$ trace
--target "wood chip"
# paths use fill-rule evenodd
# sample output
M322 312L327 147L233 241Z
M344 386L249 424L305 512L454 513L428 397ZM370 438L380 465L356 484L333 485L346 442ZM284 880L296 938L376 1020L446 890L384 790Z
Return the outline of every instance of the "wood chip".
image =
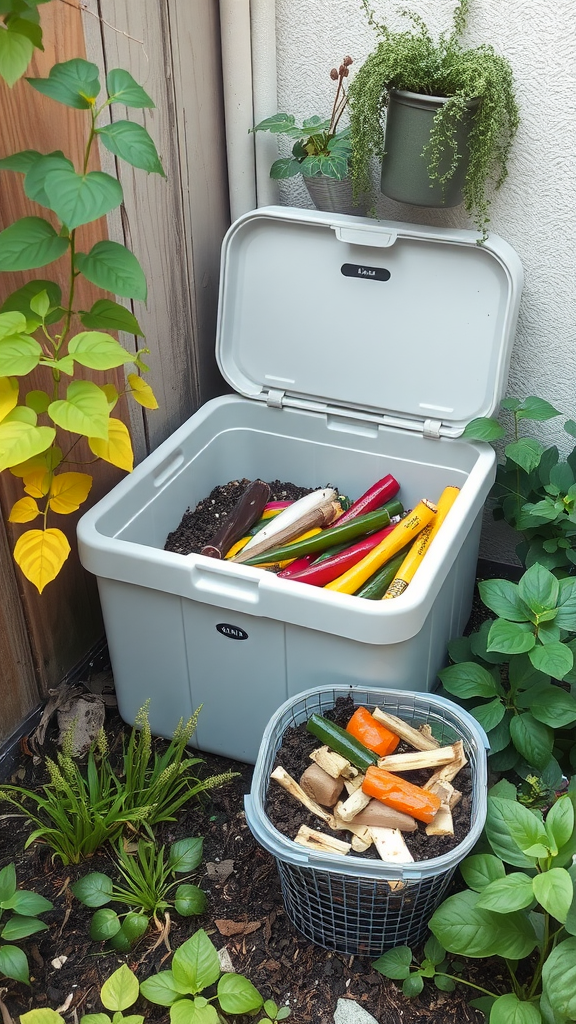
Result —
M226 919L216 919L214 922L220 934L228 937L236 935L246 935L256 931L261 927L262 921L242 922L237 922Z
M379 759L378 767L394 772L399 772L441 766L454 761L456 755L454 745L439 747L433 750L388 755Z
M383 711L379 708L375 708L372 712L373 717L379 722L387 727L413 746L416 750L433 750L441 745L433 736L428 737L418 730L413 728L401 719L395 716Z
M346 821L350 821L362 810L367 806L371 798L360 789L357 789L348 799L339 805L339 813L341 818Z
M339 811L341 805L339 802L335 807L330 827L337 831L349 831L353 837L351 841L352 848L357 852L363 852L371 846L373 841L368 829L366 826L358 825L355 821L349 822L341 818Z
M328 824L332 815L313 800L304 792L296 781L279 765L271 774L271 778L278 783L297 800L307 808L312 813Z
M422 788L429 790L433 787L435 783L443 781L450 782L454 779L460 770L468 763L463 748L463 741L458 741L453 744L455 753L455 757L453 761L437 769Z
M362 773L353 778L347 779L346 778L344 783L348 796L360 789L366 776Z
M327 746L323 746L319 748L315 748L308 756L327 773L334 778L342 777L346 779L350 779L358 776L358 769L345 758L341 755L333 751Z
M351 848L351 844L337 839L314 830L303 824L299 830L294 840L297 844L322 852L344 854L348 854Z
M371 827L369 830L379 855L383 861L394 863L411 863L414 859L407 846L402 834L398 829L380 828L375 828Z
M429 791L435 793L442 801L439 809L431 822L425 827L425 834L428 836L454 836L454 829L451 806L451 802L456 792L450 782L438 780L429 787Z

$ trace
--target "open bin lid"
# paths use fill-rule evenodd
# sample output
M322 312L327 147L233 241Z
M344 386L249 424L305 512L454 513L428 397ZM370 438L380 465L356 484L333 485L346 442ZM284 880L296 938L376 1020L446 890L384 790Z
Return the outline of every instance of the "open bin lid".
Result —
M458 436L472 418L493 415L505 389L522 285L522 269L518 255L506 241L491 234L482 246L475 231L429 227L283 207L266 207L246 214L231 227L223 243L216 353L221 372L238 393L275 407L290 406L346 415L422 432L429 436Z

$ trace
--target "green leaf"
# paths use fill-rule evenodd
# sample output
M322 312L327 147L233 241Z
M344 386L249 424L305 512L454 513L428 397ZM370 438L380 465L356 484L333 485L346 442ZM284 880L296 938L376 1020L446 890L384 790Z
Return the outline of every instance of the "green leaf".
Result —
M110 1024L110 1016L104 1013L95 1013L91 1014L83 1015L81 1019L83 1024ZM30 1021L29 1024L44 1024L42 1020ZM64 1019L59 1016L60 1018L60 1023ZM47 1020L45 1024L51 1024ZM122 1019L126 1022L126 1017ZM41 1009L39 1013L43 1012Z
M116 912L110 908L103 908L96 911L92 918L90 926L90 938L95 941L100 941L109 939L115 935L121 928L121 922Z
M497 684L489 671L474 662L463 662L456 665L449 666L438 673L444 687L450 693L463 698L479 696L484 697L492 697L497 695Z
M495 1001L495 997L489 996L483 996L469 1001L469 1005L480 1010L488 1021L491 1009L491 1008Z
M0 472L7 468L17 465L45 451L50 447L55 436L55 430L50 427L37 427L23 422L13 421L9 422L5 421L0 424Z
M7 909L11 909L20 915L33 917L46 912L53 908L53 904L41 895L32 891L22 890L17 890L9 900L2 903Z
M0 908L8 905L8 903L15 894L17 884L15 867L14 863L10 863L3 868L0 872Z
M24 16L19 17L15 16L11 16L8 22L5 23L9 32L13 32L19 35L24 36L31 41L34 47L43 50L42 39L42 31L39 25L28 19Z
M506 914L521 910L533 903L534 897L532 886L532 878L520 872L513 872L490 883L480 894L477 906L481 908L493 911L499 914Z
M200 864L202 859L203 845L203 839L200 837L188 837L173 844L170 849L168 863L171 870L177 873L189 873L195 870Z
M529 652L530 660L535 668L561 681L572 669L574 662L573 653L567 645L560 642L552 642L535 648Z
M50 69L48 78L27 78L30 85L39 92L67 106L77 109L90 109L100 91L98 66L80 58L75 58L55 65Z
M241 975L233 973L224 973L219 981L217 990L220 1006L224 1012L237 1014L248 1013L262 1006L263 998L255 987L248 979Z
M490 1024L542 1024L542 1018L537 1006L533 1003L521 1000L514 993L508 993L495 999L490 1010Z
M544 827L531 812L512 801L498 797L489 797L486 824L486 835L495 855L506 863L523 868L534 868L536 858L521 852L520 842L530 847L533 837L538 842L548 842ZM516 814L514 810L520 806L519 822L516 823ZM527 819L527 815L534 819L535 824Z
M62 296L60 287L54 282L42 280L32 280L21 288L9 295L1 307L0 312L11 311L19 311L25 316L26 320L36 322L37 318L30 307L30 302L34 296L43 291L47 292L52 310L46 317L45 322L48 326L61 319L64 311L61 307Z
M471 649L470 636L464 636L462 637L455 638L448 642L448 653L451 660L456 663L470 661L472 653Z
M490 854L473 854L460 864L460 871L464 880L468 887L481 893L491 882L504 878L506 873L502 861L497 857Z
M549 683L534 686L517 695L516 703L518 707L528 707L532 715L539 721L553 728L559 728L573 723L576 719L576 700L569 693L558 686Z
M139 336L145 336L135 316L123 306L111 300L102 299L96 301L89 311L81 312L80 317L82 324L90 330L99 329L124 331Z
M177 912L182 916L190 916L202 914L205 910L207 905L207 899L206 895L202 889L195 885L189 884L182 884L176 889L174 905Z
M497 797L488 798L494 807L496 804L505 821L505 826L510 837L524 854L535 858L547 855L548 843L548 837L543 824L538 814L519 803ZM536 850L537 847L539 852L530 852Z
M145 302L147 294L146 281L142 270L135 256L123 246L113 241L103 241L95 244L89 254L76 253L76 267L92 284L123 297L139 299Z
M253 132L260 131L269 131L272 133L285 133L295 127L295 116L280 112L259 122L252 130Z
M8 31L0 30L0 75L10 87L24 74L33 55L34 46L31 40L24 35L15 31L11 31L8 23Z
M105 370L120 366L133 361L133 355L128 352L113 338L108 334L95 331L78 333L68 343L68 353L73 356L75 361L86 367L98 370Z
M559 850L569 841L574 831L575 817L574 808L572 802L568 796L564 795L557 800L552 806L546 817L545 824L546 831L553 845L554 843Z
M408 998L412 998L417 996L423 991L424 983L422 976L418 973L414 973L405 979L402 985L402 991L404 996Z
M550 472L550 483L557 488L561 494L566 494L573 485L575 481L574 473L568 462L562 462L555 465Z
M406 946L399 946L385 952L382 956L372 963L373 968L387 978L394 980L403 980L409 976L412 959L412 951L410 947Z
M111 152L133 166L144 170L150 173L157 173L164 177L166 177L154 143L147 130L140 123L125 121L117 121L98 129L96 133L106 148Z
M106 80L108 95L111 103L121 103L128 107L141 109L146 108L154 108L155 104L142 87L138 85L130 74L123 69L112 69L108 74Z
M36 269L52 262L60 257L68 250L69 238L61 237L47 221L37 217L25 217L15 222L0 233L0 271L15 271Z
M75 173L74 169L62 168L49 171L45 177L45 191L48 198L50 207L69 230L96 220L105 215L121 203L123 199L122 185L109 174L95 170L84 175Z
M504 428L494 419L482 417L474 419L467 424L461 436L465 439L491 442L504 436L505 432Z
M441 944L434 935L431 935L426 942L424 948L424 954L427 959L432 965L436 966L444 960L446 952Z
M18 947L7 944L5 945L0 945L0 974L25 984L29 985L29 973L27 957L23 951Z
M510 733L513 744L529 764L541 769L545 767L552 753L554 739L553 734L549 727L538 721L528 712L513 717L510 723Z
M64 1018L54 1010L45 1007L32 1010L19 1016L21 1024L63 1024ZM83 1024L110 1024L110 1018L106 1015L93 1014L82 1017ZM93 1018L103 1017L104 1021L95 1020Z
M513 442L505 447L505 455L513 462L529 473L536 469L540 462L544 449L540 442L532 438L520 438L517 442Z
M200 928L194 935L180 946L175 952L172 965L172 973L176 983L187 986L186 990L192 994L197 994L210 985L215 983L220 975L220 965L216 949L204 930Z
M128 951L135 942L145 934L149 926L149 919L147 915L131 911L125 917L119 932L110 940L110 944L114 949L118 949L122 951Z
M25 334L16 334L0 339L0 376L24 376L31 372L39 363L42 352L42 348L35 339Z
M500 698L497 698L486 704L470 707L469 710L486 732L489 732L501 722L505 713L505 706Z
M100 996L103 1005L108 1009L115 1011L121 1011L131 1006L138 999L139 985L137 978L127 965L123 964L119 969L114 972L102 986Z
M83 876L70 886L74 895L85 905L92 908L102 907L110 901L113 889L113 884L111 879L103 873L93 872Z
M501 798L516 801L517 799L517 791L515 786L509 780L502 778L489 789L488 794L490 796L497 796Z
M555 576L537 562L525 572L518 584L518 592L523 602L536 614L556 607L559 593L559 583Z
M90 381L74 381L68 386L66 399L52 402L48 409L48 413L52 420L63 429L89 437L95 437L107 440L109 427L109 410L106 395L97 385Z
M524 914L519 912L502 915L478 908L479 894L468 890L450 897L441 904L432 917L429 925L431 930L449 952L472 957L483 957L497 955L510 959L521 959L529 955L536 946L536 937L532 927Z
M165 1006L171 1006L182 994L182 987L176 984L173 975L172 971L164 971L145 979L140 985L140 994L154 1004Z
M514 622L528 622L530 617L528 609L520 595L518 585L506 580L479 581L478 588L483 603L498 616Z
M568 578L559 581L558 612L555 621L560 628L573 631L576 625L576 580L573 578Z
M490 664L500 665L503 661L502 654L488 651L488 639L491 627L494 620L489 618L482 623L478 631L470 634L470 644L474 659L481 663L486 662Z
M548 402L535 396L529 396L523 400L517 411L517 420L528 419L536 421L545 421L562 414L557 410Z
M27 173L24 180L24 190L28 198L46 207L51 209L51 201L47 194L45 189L46 177L49 171L65 169L74 173L74 168L72 162L66 158L60 150L46 155L41 156L36 160Z
M510 723L512 719L512 711L506 710L502 719L490 732L489 740L490 744L490 753L491 759L497 754L506 750L510 743ZM501 767L497 770L507 770Z
M551 869L536 875L532 881L534 894L544 910L561 923L565 922L574 897L574 886L568 871L563 868L551 868Z
M203 997L198 997L193 1000L185 999L178 1000L172 1007L170 1011L170 1024L221 1024L222 1019L218 1014L214 1006L207 1003Z
M20 916L17 914L13 914L2 929L1 937L9 942L16 941L41 931L47 930L47 925L43 922L34 917L26 916Z
M26 406L16 406L11 412L4 417L3 423L5 424L11 422L21 422L35 426L37 422L37 415L32 409Z
M50 308L50 302L47 291L45 291L40 292L31 298L30 305L33 312L39 317L43 322Z
M274 180L280 180L295 176L301 172L301 165L298 160L291 158L281 158L273 162L270 171L270 177Z
M576 938L569 938L556 946L549 955L543 967L542 974L543 989L553 1009L569 1020L576 1020Z
M446 977L441 974L436 974L434 978L434 983L437 989L444 992L451 992L455 990L455 982L450 978Z
M492 623L488 637L488 651L496 651L508 655L515 655L530 651L535 644L535 637L530 624L511 622L505 619L499 618Z
M30 167L43 155L36 150L24 150L11 155L0 160L0 170L7 170L26 174Z
M38 415L46 412L51 401L50 397L46 392L39 390L34 390L27 393L25 397L26 406L34 411Z

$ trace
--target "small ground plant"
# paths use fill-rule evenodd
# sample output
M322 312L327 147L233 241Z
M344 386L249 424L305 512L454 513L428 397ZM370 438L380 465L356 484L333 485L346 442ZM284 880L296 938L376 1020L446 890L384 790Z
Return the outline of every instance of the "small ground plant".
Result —
M176 874L190 875L201 863L203 839L190 837L172 844L166 857L164 847L159 848L152 842L140 840L132 852L121 843L117 850L117 865L121 880L116 883L105 873L92 872L82 877L70 887L75 896L88 907L98 908L91 921L90 938L97 941L108 940L109 948L125 952L147 931L151 917L158 928L167 936L170 925L170 911L173 907L179 915L187 917L202 914L206 907L206 894L196 885L173 879ZM111 902L119 903L129 908L127 912L120 915L105 905Z
M403 982L404 995L415 996L422 990L425 978L433 979L437 987L449 992L459 982L483 993L472 1005L483 1010L491 1024L564 1024L576 1020L576 868L572 862L576 849L575 813L576 786L554 803L544 820L542 814L517 803L515 787L503 780L490 792L485 832L486 852L476 853L463 861L460 870L468 888L449 897L435 912L429 924L435 939L426 945L424 962L414 965L411 948L403 946L387 952L372 965L385 976ZM502 957L510 974L510 990L502 994L471 983L459 975L465 964L449 964L445 952L466 958ZM527 977L518 975L518 964L533 955Z
M123 750L121 770L116 772L110 757L106 735L102 729L95 746L89 753L86 768L82 768L72 754L72 734L56 761L45 759L50 779L38 793L13 784L0 787L0 799L12 804L36 826L27 839L26 848L35 841L46 843L63 864L78 863L106 843L116 841L128 823L144 830L153 838L153 827L161 821L175 821L175 814L186 802L211 789L227 783L237 774L229 771L200 781L191 771L203 759L185 757L186 747L194 734L200 707L186 723L180 722L164 754L153 751L146 703L136 716L136 723Z
M13 943L41 931L46 930L48 926L36 916L52 909L53 904L42 896L32 891L18 889L15 866L12 862L0 870L0 939L5 941L0 943L0 978L4 977L29 984L29 970L27 956L20 948ZM7 920L1 920L8 911L10 915Z
M518 584L503 579L479 582L479 592L484 603L498 618L485 621L478 632L452 641L449 645L450 656L455 663L439 673L443 686L449 694L462 701L487 732L490 745L490 765L496 771L516 770L525 780L530 775L545 792L561 785L563 775L576 767L576 749L570 737L561 731L576 722L576 700L569 690L554 681L559 680L568 685L576 685L576 577L559 580L543 566L534 563L524 574Z
M103 1013L83 1015L80 1019L80 1024L126 1024L144 1024L144 1015L134 1014L124 1016L123 1012L135 1003L139 994L139 983L133 972L124 964L109 977L102 987L100 993L100 998L104 1007L114 1012L112 1020L108 1014ZM65 1024L65 1019L56 1011L46 1008L39 1008L20 1015L20 1024Z

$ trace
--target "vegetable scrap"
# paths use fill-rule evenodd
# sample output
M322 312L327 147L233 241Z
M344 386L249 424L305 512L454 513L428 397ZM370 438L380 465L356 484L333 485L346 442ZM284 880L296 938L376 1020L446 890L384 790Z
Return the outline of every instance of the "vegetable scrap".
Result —
M433 736L428 722L417 729L397 716L376 708L371 711L363 706L357 706L344 728L316 712L306 721L306 731L323 744L311 750L309 757L312 763L303 771L299 782L281 767L276 767L271 775L292 797L323 822L326 832L315 831L305 824L300 827L294 841L309 848L329 854L363 853L372 847L384 862L399 864L411 862L414 858L404 839L404 834L416 833L422 824L427 837L450 837L454 835L452 812L463 795L451 784L467 762L462 740L443 745ZM427 769L432 772L425 784L417 785L404 776ZM391 889L401 888L403 883L399 879L388 881ZM333 832L349 834L344 842L333 836ZM402 742L401 752L395 752Z

